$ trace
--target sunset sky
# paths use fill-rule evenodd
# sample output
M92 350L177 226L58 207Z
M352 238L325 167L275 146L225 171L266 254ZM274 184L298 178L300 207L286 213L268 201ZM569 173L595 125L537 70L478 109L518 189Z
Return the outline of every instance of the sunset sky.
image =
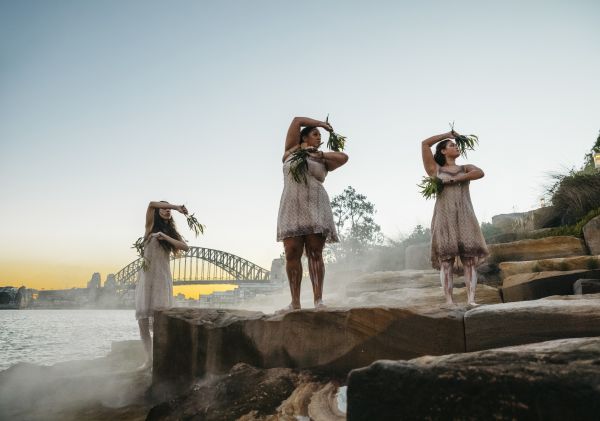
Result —
M483 168L487 177L470 185L474 206L480 221L490 221L495 214L529 210L538 206L550 173L581 164L600 130L600 3L596 1L421 1L131 1L4 1L0 3L0 218L4 221L0 254L0 284L38 288L67 288L86 285L93 272L114 273L137 257L130 246L143 232L146 205L153 199L185 204L207 226L206 235L195 240L180 214L174 217L189 244L229 251L267 268L283 249L275 240L277 214L282 186L281 156L287 127L295 115L324 119L328 112L336 131L348 136L349 164L330 174L325 184L331 198L350 184L376 204L376 221L387 237L397 239L418 224L429 225L434 203L422 199L416 186L423 174L419 141L449 129L448 123L455 120L457 130L480 135L480 147L465 160Z

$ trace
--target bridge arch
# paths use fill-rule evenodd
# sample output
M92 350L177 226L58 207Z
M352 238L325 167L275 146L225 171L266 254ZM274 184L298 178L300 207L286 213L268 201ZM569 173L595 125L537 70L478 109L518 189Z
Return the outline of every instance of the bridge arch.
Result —
M211 283L225 283L256 282L269 282L271 272L241 257L224 251L208 248L191 246L188 251L175 257L171 256L171 267L174 283L176 285ZM117 289L123 292L135 288L138 273L142 265L142 259L138 258L124 267L115 274L115 281L117 285ZM204 271L204 265L199 272L198 261L207 262L221 271L213 271L212 275Z

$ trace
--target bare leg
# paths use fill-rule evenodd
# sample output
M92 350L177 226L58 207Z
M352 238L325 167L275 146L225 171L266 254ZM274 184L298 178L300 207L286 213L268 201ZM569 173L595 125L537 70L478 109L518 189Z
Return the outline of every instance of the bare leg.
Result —
M138 319L138 323L140 334L146 354L146 360L140 369L146 369L152 367L152 339L150 333L150 325L149 318Z
M472 305L478 305L475 301L475 296L477 281L477 274L474 259L470 258L464 258L463 262L465 277L465 283L467 290L467 304Z
M311 234L306 237L305 247L308 259L309 273L313 289L314 300L315 308L320 308L324 307L322 299L324 278L325 274L325 267L323 259L323 249L327 238L320 234Z
M286 269L292 300L290 305L290 309L301 309L300 296L302 276L302 267L301 258L303 253L304 237L290 237L283 240L286 259Z
M453 290L453 271L454 259L449 260L445 260L440 262L441 269L440 274L440 278L446 300L446 304L454 304L453 297L452 298Z

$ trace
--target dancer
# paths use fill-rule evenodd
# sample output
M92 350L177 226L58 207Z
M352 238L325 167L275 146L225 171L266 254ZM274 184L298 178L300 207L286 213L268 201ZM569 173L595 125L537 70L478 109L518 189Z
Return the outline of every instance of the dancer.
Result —
M322 297L325 268L322 252L325 242L339 242L332 213L329 197L323 186L328 171L332 171L347 163L348 155L342 152L324 152L319 149L321 138L320 127L332 133L332 128L328 123L308 118L297 117L292 120L287 134L283 159L284 188L281 197L278 217L277 240L283 242L286 259L286 268L292 299L291 303L284 311L300 309L300 291L303 272L301 260L304 250L307 254L309 273L313 289L315 309L324 307ZM290 171L290 159L293 153L301 148L306 149L309 154L307 161L308 169L305 183L295 181Z
M136 318L138 322L141 337L146 353L146 361L139 369L146 369L152 366L152 340L150 334L150 323L155 309L172 307L173 301L173 282L169 264L170 253L176 254L179 250L187 251L189 247L178 233L171 215L171 210L176 210L187 216L188 210L182 205L174 205L161 201L159 202L150 202L146 214L146 222L144 240L144 252L143 256L145 263L144 268L140 270L135 292Z
M440 277L446 300L446 304L454 304L452 295L453 287L453 275L455 259L459 255L464 271L464 277L467 290L467 301L469 305L476 305L475 298L475 292L477 281L477 275L476 268L488 254L488 250L472 206L469 189L470 180L477 180L484 177L484 172L479 168L473 165L456 165L456 159L461 155L454 140L458 135L454 130L450 132L431 137L422 142L422 157L425 170L430 177L437 177L443 182L444 187L436 200L431 226L432 239L431 250L431 261L434 268L440 270ZM431 150L432 145L436 145L435 156Z

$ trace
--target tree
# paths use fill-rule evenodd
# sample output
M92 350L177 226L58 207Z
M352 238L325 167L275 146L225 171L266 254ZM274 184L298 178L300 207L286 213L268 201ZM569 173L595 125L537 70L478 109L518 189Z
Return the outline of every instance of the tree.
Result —
M366 196L357 192L353 187L349 186L341 194L334 197L331 203L334 218L340 240L340 244L333 247L332 249L334 260L339 261L351 256L356 256L370 249L375 246L383 243L383 237L380 226L376 224L373 217L376 212L374 204L368 201Z

